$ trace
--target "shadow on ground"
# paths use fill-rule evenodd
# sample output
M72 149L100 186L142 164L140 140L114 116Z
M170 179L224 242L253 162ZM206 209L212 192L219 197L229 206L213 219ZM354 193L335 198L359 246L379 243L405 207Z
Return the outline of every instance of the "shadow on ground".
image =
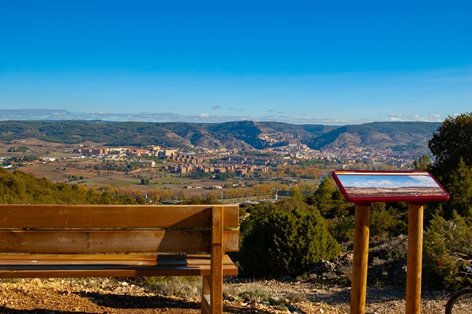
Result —
M152 296L154 297L144 296L118 295L114 294L102 294L94 292L77 292L76 294L84 298L86 298L97 305L109 308L122 308L133 309L156 308L171 308L176 307L184 309L200 309L200 303L187 301L176 300L160 296Z
M53 313L60 314L75 314L108 313L106 309L112 309L112 313L130 313L135 311L140 312L152 313L156 312L177 313L199 313L201 304L195 301L176 300L169 298L158 296L148 297L150 296L137 296L93 293L89 292L78 292L74 294L88 300L97 306L97 309L72 309L77 306L71 303L71 309L57 309L53 307L30 309L14 309L4 306L0 307L0 313L11 314L18 314L22 313L29 314L49 314ZM255 308L238 307L229 305L224 307L224 313L268 314L273 312ZM100 306L101 310L97 310Z

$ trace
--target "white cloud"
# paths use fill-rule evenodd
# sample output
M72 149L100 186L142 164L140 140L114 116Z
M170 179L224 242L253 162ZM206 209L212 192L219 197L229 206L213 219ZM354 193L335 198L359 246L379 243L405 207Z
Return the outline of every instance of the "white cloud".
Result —
M407 114L388 114L386 120L386 121L395 122L406 122L410 121L421 122L443 122L444 119L438 114L434 114L429 116L411 115Z
M437 187L437 184L431 177L427 176L412 176L411 179L416 182L415 186L416 185L424 187Z
M9 120L90 120L117 121L130 121L153 122L212 122L216 123L232 121L238 121L245 120L266 122L273 121L295 124L311 124L334 125L353 125L374 122L374 120L368 119L360 119L350 120L344 119L323 117L315 118L298 117L283 115L265 115L256 117L245 115L212 115L205 113L198 115L183 115L172 112L159 112L121 113L99 112L92 113L86 112L71 112L63 110L45 109L0 109L0 121ZM410 121L401 116L392 115L391 121ZM232 108L234 110L239 111L242 109ZM173 111L178 109L173 108Z

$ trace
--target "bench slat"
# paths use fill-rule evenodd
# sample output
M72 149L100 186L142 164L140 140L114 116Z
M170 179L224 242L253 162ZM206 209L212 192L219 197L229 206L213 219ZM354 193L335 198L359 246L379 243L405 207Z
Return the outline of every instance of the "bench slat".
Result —
M71 277L123 277L146 276L210 276L210 256L200 256L194 257L190 255L184 258L181 256L175 256L176 260L168 256L165 259L157 258L152 265L148 259L144 261L145 265L139 264L137 260L132 260L122 259L127 256L121 255L112 260L104 261L100 264L95 261L92 263L77 263L77 259L47 260L33 259L29 260L25 259L16 260L15 264L0 264L0 278L43 278L56 277L60 278ZM238 270L226 254L223 265L223 275L237 275ZM8 260L13 263L15 260Z
M9 254L0 260L0 265L41 265L45 264L84 265L91 265L95 264L100 265L141 265L145 266L166 265L210 265L210 254L169 255L149 254L55 254ZM223 263L229 265L233 263L226 253L223 258Z
M211 205L110 205L49 205L27 204L0 204L0 228L200 228L211 227ZM239 224L239 205L224 205L224 228L238 228Z
M123 269L111 269L107 268L93 269L87 269L87 268L79 270L75 269L65 269L47 270L36 268L29 270L12 270L0 271L0 278L68 278L91 277L140 277L145 276L149 277L154 276L208 276L210 273L210 267L198 267L190 268L186 267L178 268L170 266L165 267L153 268L142 268L142 267ZM223 271L224 275L237 275L237 267L232 266L227 271L226 267Z
M1 256L0 265L32 265L55 264L76 265L80 264L87 265L99 264L120 265L141 265L145 266L164 265L210 265L210 254L169 255L151 254L10 254ZM233 263L226 253L223 258L223 263L229 265Z
M0 230L0 253L7 253L122 253L180 252L210 252L211 230L190 230L186 231L174 230L144 231L110 230L104 231L96 230L68 231L56 230ZM224 230L224 252L235 252L238 248L238 230Z
M2 260L0 267L0 278L43 278L56 277L60 278L73 277L123 277L146 276L210 276L210 255L190 255L186 256L182 255L177 256L163 255L142 255L138 254L126 255L79 255L83 259L81 263L77 256L66 254L64 256L26 255L12 255L7 259ZM237 275L238 270L229 257L226 254L223 259L223 275ZM142 263L139 260L141 257Z

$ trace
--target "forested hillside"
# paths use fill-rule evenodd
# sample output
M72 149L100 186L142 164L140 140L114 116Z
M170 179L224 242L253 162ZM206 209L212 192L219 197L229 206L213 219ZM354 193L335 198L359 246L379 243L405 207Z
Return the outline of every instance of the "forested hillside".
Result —
M402 147L413 148L426 147L428 141L441 124L439 123L413 122L390 122L386 123L380 122L357 125L349 125L338 128L316 138L308 144L311 148L318 149L325 147L348 147L352 146L365 147Z
M339 126L307 125L300 125L272 122L239 121L214 124L182 123L111 122L97 121L1 121L0 126L0 140L5 141L29 138L34 138L45 141L70 144L77 144L87 142L103 143L110 146L133 146L156 145L187 148L191 146L197 146L212 149L231 149L248 150L253 148L260 149L276 146L282 146L294 141L305 144L314 149L321 149L327 147L378 147L427 148L427 142L440 125L439 123L414 122L379 122L357 125Z
M44 178L36 178L35 176L19 171L10 172L0 167L0 203L3 204L135 204L144 203L144 198L131 197L112 190L104 189L90 188L77 184L71 185L64 183L54 183Z

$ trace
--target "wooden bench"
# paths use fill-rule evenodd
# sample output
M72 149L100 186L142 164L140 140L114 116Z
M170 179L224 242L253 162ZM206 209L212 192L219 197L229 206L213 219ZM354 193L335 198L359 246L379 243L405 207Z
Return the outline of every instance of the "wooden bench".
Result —
M127 277L150 276L203 276L202 299L202 313L222 313L222 292L224 275L237 275L238 269L224 252L234 252L238 250L239 205L0 205L0 278L60 278L83 277Z

